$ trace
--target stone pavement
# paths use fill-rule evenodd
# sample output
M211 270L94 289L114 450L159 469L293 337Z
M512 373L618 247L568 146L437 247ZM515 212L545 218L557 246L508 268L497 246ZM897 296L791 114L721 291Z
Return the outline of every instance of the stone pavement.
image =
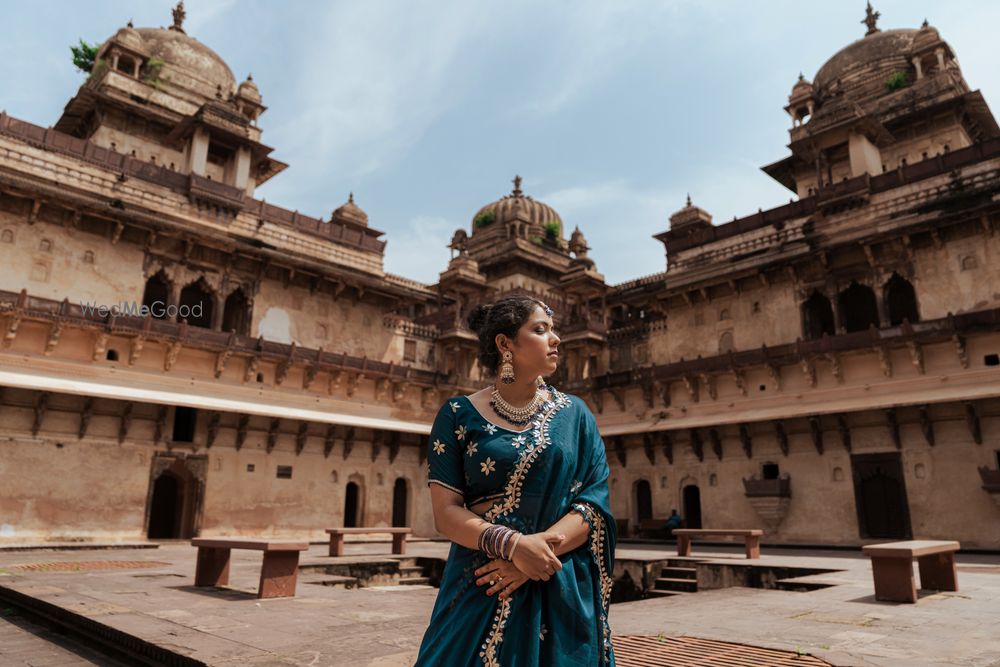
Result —
M26 619L13 610L0 605L0 664L4 667L84 667L88 666L109 667L119 664L84 647L76 645L59 634Z
M0 553L0 585L214 666L245 665L376 666L411 665L438 590L428 586L382 586L348 589L315 583L331 577L311 571L302 573L295 599L255 599L261 553L235 550L229 589L193 588L195 550L185 543L170 543L153 550ZM806 578L836 585L809 592L730 588L612 605L610 620L614 635L691 636L809 653L836 665L885 666L934 665L1000 667L1000 557L960 555L959 592L924 594L915 606L875 602L869 562L856 552L765 549L760 564L838 570ZM388 543L349 543L342 559L327 558L325 546L312 546L302 565L388 558ZM622 543L616 553L617 559L662 560L675 554L664 546ZM695 558L741 566L751 563L738 557L741 548L699 548L695 543ZM441 542L409 543L406 556L445 557L449 544ZM24 570L13 566L56 561L92 564L77 571ZM149 566L126 569L92 569L94 561L146 562Z

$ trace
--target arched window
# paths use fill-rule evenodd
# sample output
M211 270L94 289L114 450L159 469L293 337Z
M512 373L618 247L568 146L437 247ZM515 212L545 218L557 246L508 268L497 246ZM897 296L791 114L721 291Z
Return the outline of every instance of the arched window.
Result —
M190 326L206 328L210 328L212 324L212 319L214 300L212 293L203 279L199 280L186 286L181 292L178 313L178 323L185 318Z
M635 486L637 520L638 524L645 520L652 518L652 507L651 488L648 480L639 480Z
M829 299L815 289L811 296L802 305L803 319L803 326L806 339L811 340L821 338L824 334L831 335L835 334L833 311Z
M14 235L12 230L8 229L4 229L0 234L0 242L7 243L14 243Z
M720 354L724 354L734 350L733 334L729 330L721 334L719 342L719 350Z
M347 484L345 492L344 527L357 527L358 523L359 497L359 488L358 484L352 481Z
M147 308L154 318L161 319L167 319L166 308L168 304L170 290L168 281L163 271L161 270L149 278L146 283L143 298L143 305Z
M851 285L839 294L839 306L843 327L847 333L865 331L872 325L879 327L879 320L877 303L874 291L869 287L852 281Z
M231 293L227 298L225 302L223 314L222 330L226 332L234 331L238 334L243 335L248 335L249 331L249 322L250 318L248 302L241 287Z
M406 478L397 478L394 483L393 496L393 504L392 527L403 527L407 526L407 506L408 496Z
M919 321L915 291L911 283L894 272L883 288L884 297L890 325L895 326L901 324L905 318L911 323Z

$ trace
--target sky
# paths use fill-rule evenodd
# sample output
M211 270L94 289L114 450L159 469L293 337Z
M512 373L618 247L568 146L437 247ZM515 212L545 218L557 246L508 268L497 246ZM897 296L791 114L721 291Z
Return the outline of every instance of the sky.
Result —
M612 285L665 270L664 249L652 236L667 229L669 216L683 206L687 193L719 223L787 202L794 195L758 169L786 156L790 119L783 108L800 72L810 79L829 57L864 34L865 3L854 1L666 1L592 0L417 1L188 0L185 31L220 54L240 82L251 72L268 108L260 120L264 140L290 168L256 190L268 202L324 219L353 192L373 228L386 233L385 271L433 285L448 264L450 238L457 228L471 229L471 218L480 207L510 193L513 176L521 174L525 193L552 206L562 218L566 235L579 226L606 281ZM137 27L170 26L173 1L31 2L4 1L0 32L0 110L42 126L52 126L85 77L71 64L70 44L103 42L131 19ZM1000 2L876 0L880 28L918 28L926 17L954 49L969 87L981 90L992 109L1000 109L1000 74L989 37L1000 22Z

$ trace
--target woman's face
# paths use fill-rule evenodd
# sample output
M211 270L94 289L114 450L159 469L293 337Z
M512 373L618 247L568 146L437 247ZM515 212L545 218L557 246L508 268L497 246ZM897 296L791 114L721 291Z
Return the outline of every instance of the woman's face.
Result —
M546 314L541 306L537 306L520 328L515 339L510 344L516 376L534 378L540 375L549 375L554 372L558 364L558 356L557 349L560 339L555 332L552 318Z

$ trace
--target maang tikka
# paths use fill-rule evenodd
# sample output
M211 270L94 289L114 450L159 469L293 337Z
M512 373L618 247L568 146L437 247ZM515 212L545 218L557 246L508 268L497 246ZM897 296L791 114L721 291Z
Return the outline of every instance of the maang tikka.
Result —
M502 353L502 362L499 375L500 379L503 384L512 384L515 380L515 376L512 361L513 355L508 349Z

